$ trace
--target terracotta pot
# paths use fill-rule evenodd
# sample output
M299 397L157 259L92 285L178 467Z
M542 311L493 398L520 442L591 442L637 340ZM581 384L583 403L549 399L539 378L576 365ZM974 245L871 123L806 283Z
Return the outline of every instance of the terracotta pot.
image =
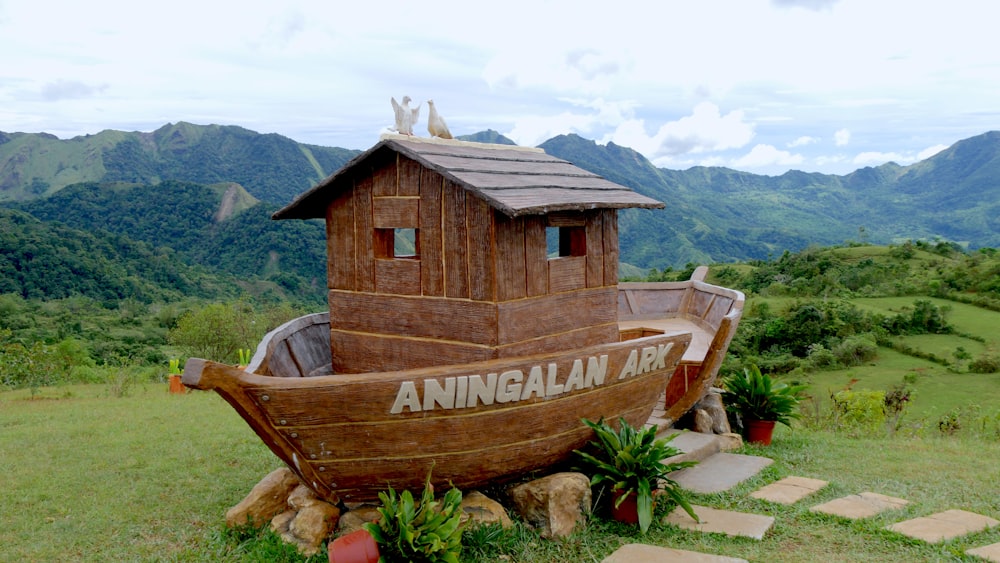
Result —
M376 563L380 556L377 543L367 530L361 529L335 539L330 543L328 552L330 563Z
M611 507L612 517L617 521L632 524L638 524L637 494L633 491L620 504L616 506L619 498L623 495L623 491L614 491L611 500L612 504Z
M748 442L760 445L770 445L772 440L773 431L775 426L775 421L757 420L745 420L746 437Z
M172 394L183 394L187 391L186 387L182 384L180 375L169 375L169 392Z

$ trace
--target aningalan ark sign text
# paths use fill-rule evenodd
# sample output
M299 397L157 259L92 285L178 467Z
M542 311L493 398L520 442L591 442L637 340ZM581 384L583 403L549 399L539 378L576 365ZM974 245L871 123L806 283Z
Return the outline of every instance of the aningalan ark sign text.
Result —
M575 359L565 380L560 383L558 363L532 366L529 370L515 369L494 373L454 376L441 379L425 379L421 382L404 380L401 384L389 413L398 415L407 409L411 412L445 409L472 408L483 405L521 401L534 397L549 398L605 384L609 363L607 354ZM632 349L616 378L620 380L657 370L667 369L666 358L673 345L673 343Z

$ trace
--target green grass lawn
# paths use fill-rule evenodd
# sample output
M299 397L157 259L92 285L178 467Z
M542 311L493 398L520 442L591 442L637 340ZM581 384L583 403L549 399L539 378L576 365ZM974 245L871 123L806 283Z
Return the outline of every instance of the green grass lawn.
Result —
M45 388L33 400L27 391L0 392L0 559L19 561L297 561L295 555L276 556L269 537L225 532L224 516L264 475L281 465L229 406L214 394L197 392L182 396L167 395L165 384L136 387L130 396L116 399L102 385ZM726 493L696 496L695 503L719 508L773 515L778 521L762 541L689 532L656 522L647 537L639 537L636 529L593 517L579 534L562 541L546 541L521 524L511 532L470 541L462 561L599 561L625 542L642 542L763 561L972 561L963 550L1000 541L998 529L935 546L912 541L883 530L888 523L956 507L1000 519L1000 439L984 440L968 435L853 439L825 431L781 428L771 448L745 450L776 460L764 473ZM910 499L908 508L857 523L808 512L809 505L865 490ZM831 483L813 497L789 507L769 504L747 496L758 487L788 475L821 478Z

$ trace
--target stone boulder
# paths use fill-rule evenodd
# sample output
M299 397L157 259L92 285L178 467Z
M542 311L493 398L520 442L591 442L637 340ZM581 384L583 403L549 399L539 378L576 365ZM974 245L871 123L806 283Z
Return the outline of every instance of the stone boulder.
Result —
M732 432L730 424L724 406L721 394L714 389L699 400L694 407L705 412L711 418L711 430L716 434L727 434Z
M464 513L462 519L463 524L489 524L498 523L504 528L510 528L513 524L506 511L501 504L478 491L473 491L463 496L461 509Z
M235 527L247 525L262 526L287 509L287 501L290 493L301 484L298 479L290 469L284 467L274 471L263 478L241 502L227 511L226 516L226 524L230 527Z
M338 533L342 535L350 533L362 528L365 523L374 522L379 519L381 515L378 511L378 507L368 504L362 504L354 506L340 517L338 524Z
M300 497L298 508L292 508L276 516L271 522L271 528L287 543L294 545L302 555L309 557L319 552L320 547L336 526L340 515L340 510L334 506L313 496L311 501L303 503ZM302 486L310 495L312 491Z
M583 524L591 510L592 499L589 479L583 473L565 472L551 475L512 487L509 492L514 508L526 522L540 531L541 537L554 538L569 536L576 528L577 524Z

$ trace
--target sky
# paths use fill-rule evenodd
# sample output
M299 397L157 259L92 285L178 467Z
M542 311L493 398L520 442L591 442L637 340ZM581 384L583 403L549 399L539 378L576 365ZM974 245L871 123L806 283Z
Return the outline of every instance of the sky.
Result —
M422 110L414 133L427 137L427 99L432 99L455 136L493 129L522 145L535 146L556 135L574 133L601 144L613 143L637 150L659 167L723 166L773 176L791 169L838 174L891 161L905 166L926 158L960 140L1000 128L1000 43L996 38L1000 3L987 0L645 0L506 1L485 3L464 1L175 0L156 3L112 0L0 0L0 132L50 133L65 139L109 129L148 132L170 123L237 125L261 133L277 133L302 143L365 150L394 124L390 99L409 95Z

